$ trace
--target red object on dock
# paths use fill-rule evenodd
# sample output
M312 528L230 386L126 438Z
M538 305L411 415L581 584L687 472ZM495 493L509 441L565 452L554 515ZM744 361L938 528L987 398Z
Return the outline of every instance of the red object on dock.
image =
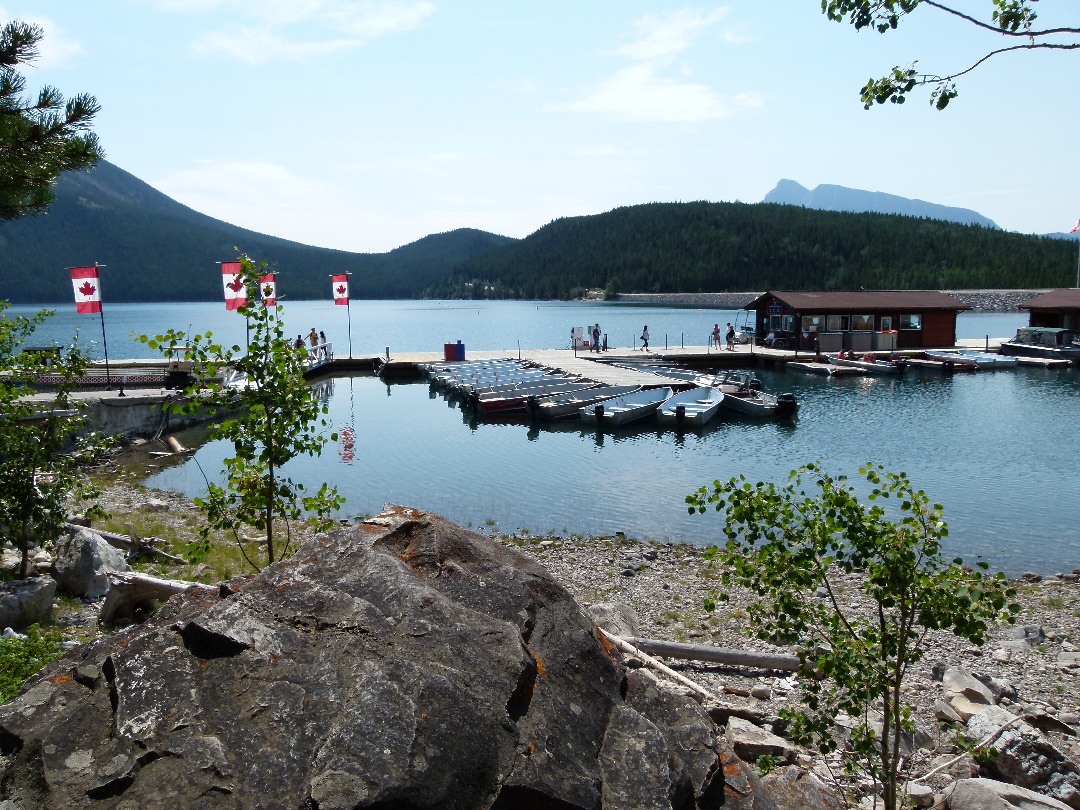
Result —
M452 343L444 343L444 360L450 362L455 361L457 352L456 349L456 344Z

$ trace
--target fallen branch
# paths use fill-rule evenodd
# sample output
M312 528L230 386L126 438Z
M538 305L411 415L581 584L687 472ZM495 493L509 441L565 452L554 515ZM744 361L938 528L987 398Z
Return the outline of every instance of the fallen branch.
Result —
M736 713L743 711L741 707L730 705L716 695L685 676L677 672L633 645L630 640L605 632L602 627L597 629L618 649L641 660L645 665L658 671L686 687L700 696L715 703L722 709L729 710Z
M1023 714L1017 716L1005 724L1001 726L986 736L973 747L978 749L987 745L994 740L997 736L1010 727L1025 719ZM942 764L920 777L909 781L918 783L941 771L945 770L966 757L969 756L970 752L965 751L954 758Z
M135 534L129 524L129 530L134 538L124 535L70 523L63 523L65 531L74 532L83 528L100 536L110 545L125 551L135 556L146 554L159 556L178 564L186 564L185 560L181 557L170 554L159 549L154 545L155 539L151 538L144 539Z
M111 572L107 575L111 584L99 615L99 623L110 623L120 619L130 618L137 608L151 605L161 600L165 600L178 593L183 593L193 590L215 594L219 593L219 587L181 580L169 580L133 572Z
M686 660L702 661L732 665L786 671L796 671L800 664L798 657L791 655L737 650L712 646L629 637L624 640L636 648L648 654Z

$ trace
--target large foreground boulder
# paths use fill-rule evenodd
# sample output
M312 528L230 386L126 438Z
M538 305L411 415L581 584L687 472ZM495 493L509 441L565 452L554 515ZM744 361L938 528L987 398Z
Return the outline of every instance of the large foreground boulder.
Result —
M221 587L221 594L189 591L172 599L148 620L73 651L42 672L0 711L0 806L7 808L384 808L466 808L571 810L575 808L774 808L755 778L716 736L716 728L694 700L668 692L644 674L630 675L573 599L537 563L513 550L428 513L395 507L369 522L307 541L290 560Z

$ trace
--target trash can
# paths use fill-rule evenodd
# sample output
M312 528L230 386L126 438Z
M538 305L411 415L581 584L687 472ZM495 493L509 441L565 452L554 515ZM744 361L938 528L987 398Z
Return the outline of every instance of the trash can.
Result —
M465 346L459 339L454 347L455 353L454 360L459 361L465 361Z
M444 343L444 360L449 362L456 360L456 346L452 343Z
M821 352L830 353L835 353L841 351L844 347L844 335L840 332L826 332L819 335L819 347Z

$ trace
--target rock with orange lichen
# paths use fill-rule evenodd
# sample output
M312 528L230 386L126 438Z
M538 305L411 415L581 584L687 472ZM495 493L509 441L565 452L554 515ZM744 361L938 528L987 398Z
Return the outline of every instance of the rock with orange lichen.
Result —
M34 678L0 712L0 803L15 808L403 808L629 808L737 806L724 796L753 788L751 777L719 740L710 719L691 699L666 692L642 673L628 675L618 654L598 639L594 624L562 587L534 560L481 534L469 531L431 514L394 506L365 524L319 536L304 544L291 559L220 589L220 595L193 592L175 597L147 620L72 651ZM741 781L727 786L727 769Z

